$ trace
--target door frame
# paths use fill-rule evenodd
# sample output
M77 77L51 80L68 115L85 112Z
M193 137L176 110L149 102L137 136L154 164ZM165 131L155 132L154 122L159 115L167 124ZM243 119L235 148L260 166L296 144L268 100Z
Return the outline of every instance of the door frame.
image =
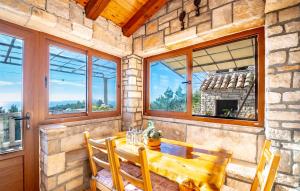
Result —
M30 112L31 116L31 128L27 129L25 126L24 121L22 126L23 130L23 150L5 154L0 155L0 161L20 156L23 156L23 190L27 191L39 190L39 123L40 119L38 102L39 96L39 90L40 84L38 78L40 74L40 56L35 55L40 55L39 50L38 37L39 39L39 32L20 26L1 20L0 21L0 32L5 34L18 37L24 40L24 57L23 80L23 116L26 112Z

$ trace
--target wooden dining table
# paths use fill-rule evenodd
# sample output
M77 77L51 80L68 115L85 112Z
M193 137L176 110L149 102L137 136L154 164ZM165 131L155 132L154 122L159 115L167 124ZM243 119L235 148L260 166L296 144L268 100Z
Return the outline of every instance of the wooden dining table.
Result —
M178 183L181 191L184 190L206 191L215 190L219 190L224 183L225 177L225 170L227 165L231 158L231 153L221 149L206 149L198 145L162 138L160 148L155 150L146 148L148 163L150 171L167 178ZM126 143L126 138L123 137L116 140L116 146L128 152L137 153L138 149L141 145L134 145Z

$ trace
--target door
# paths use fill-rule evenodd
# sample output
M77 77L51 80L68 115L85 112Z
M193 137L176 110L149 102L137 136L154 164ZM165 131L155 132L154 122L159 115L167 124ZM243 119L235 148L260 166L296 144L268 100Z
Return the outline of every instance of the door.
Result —
M34 83L36 67L34 55L33 55L35 48L37 36L35 32L23 29L0 20L0 190L20 191L27 190L36 190L36 183L38 175L36 168L36 146L38 135L37 127L35 117L34 105L37 92L34 88Z

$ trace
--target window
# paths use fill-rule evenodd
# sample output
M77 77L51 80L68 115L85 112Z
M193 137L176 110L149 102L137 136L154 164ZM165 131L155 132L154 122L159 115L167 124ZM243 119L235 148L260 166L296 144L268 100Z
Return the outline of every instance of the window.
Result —
M86 83L87 56L83 53L77 52L56 46L50 44L49 51L49 91L49 114L55 114L78 113L86 111Z
M99 57L93 56L92 61L93 61L92 68L92 74L93 72L92 79L92 112L96 112L115 111L117 107L117 64L113 61L107 60Z
M145 75L145 115L190 119L195 120L254 126L263 126L264 110L264 34L263 28L259 28L232 35L208 42L167 53L146 58Z
M224 118L234 118L252 120L257 120L256 91L256 84L255 80L257 75L256 73L257 59L257 37L252 37L247 39L246 39L211 47L193 51L193 61L192 74L193 78L192 83L193 92L192 107L192 115Z
M48 86L48 89L47 110L49 122L64 121L71 121L74 119L86 119L116 116L120 115L120 58L97 51L60 39L50 36L46 36L45 41L48 52L47 62L48 66L48 71L45 77L45 82Z
M186 61L186 56L180 56L172 58L155 61L150 63L150 109L153 110L167 111L176 112L186 112L186 92L187 87L186 85L187 77L186 72L187 74L186 66L187 62Z

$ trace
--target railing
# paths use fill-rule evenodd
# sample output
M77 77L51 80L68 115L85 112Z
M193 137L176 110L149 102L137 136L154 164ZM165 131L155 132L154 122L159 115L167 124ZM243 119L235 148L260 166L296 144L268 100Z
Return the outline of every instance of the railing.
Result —
M18 120L15 120L15 118L20 116L21 115L20 111L15 113L0 113L0 153L4 153L13 151L14 150L19 150L22 145L22 121Z

